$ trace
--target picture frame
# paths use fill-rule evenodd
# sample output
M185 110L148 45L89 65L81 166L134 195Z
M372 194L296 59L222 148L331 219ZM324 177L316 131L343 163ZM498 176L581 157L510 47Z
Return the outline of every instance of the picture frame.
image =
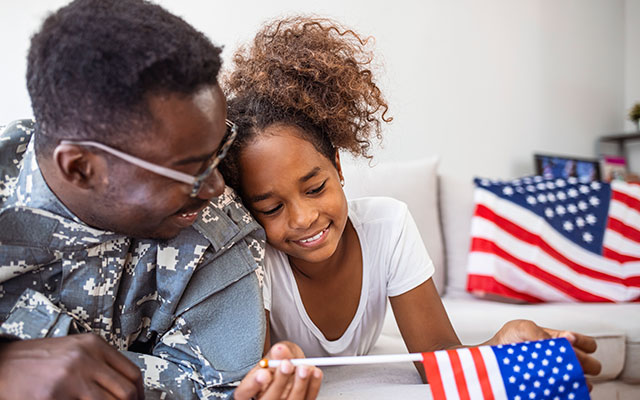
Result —
M577 157L536 153L534 156L536 174L548 178L561 178L576 177L582 181L601 180L600 160L593 158L581 158Z

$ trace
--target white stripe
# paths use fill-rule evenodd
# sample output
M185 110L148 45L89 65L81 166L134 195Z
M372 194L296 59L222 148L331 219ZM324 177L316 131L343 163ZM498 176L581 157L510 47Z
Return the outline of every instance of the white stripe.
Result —
M501 248L513 256L523 261L534 265L560 279L571 284L575 287L609 299L620 301L632 299L640 295L640 288L634 287L628 287L620 283L616 283L590 277L576 271L534 246L520 240L503 231L491 222L479 217L474 217L472 224L472 236L499 243ZM478 268L474 266L479 264L481 269L475 269L476 272L487 275L493 273L505 282L509 282L505 273L511 269L517 269L519 274L527 274L517 266L505 260L497 264L501 268L495 268L495 272L488 269L491 264L485 264L488 260L471 260L471 254L488 254L483 252L470 252L469 267ZM638 265L633 265L629 263L624 265L632 271L638 269ZM528 275L516 275L512 277L517 281ZM518 291L526 291L527 288L519 287ZM609 277L623 274L616 274L608 273ZM497 256L496 260L503 260ZM615 268L619 273L620 269Z
M446 400L459 400L459 397L454 375L450 361L449 357L446 351L436 351L434 353L438 367L440 372L441 378L445 393Z
M634 185L621 181L612 181L611 186L612 190L620 192L637 199L640 199L640 185Z
M498 215L511 221L525 230L540 237L566 258L576 263L599 272L619 277L640 276L640 268L630 268L628 264L623 266L616 261L606 259L575 244L556 231L541 217L532 212L506 200L504 200L485 190L477 189L475 198L477 202L486 206Z
M640 257L640 243L634 241L627 238L623 236L619 233L611 229L607 229L604 236L603 242L603 246L615 251L621 254L636 257ZM625 270L629 265L629 263L623 263Z
M484 399L477 372L470 350L467 348L464 348L456 350L459 356L469 394L471 400L482 400Z
M622 222L626 225L630 226L637 230L640 230L640 211L634 209L621 202L616 200L612 200L610 204L609 211L609 215Z
M495 400L506 400L508 399L505 386L503 380L498 364L498 362L493 351L490 346L479 346L478 349L479 349L485 364L494 396Z
M569 302L575 301L575 299L535 277L528 274L509 262L493 254L478 252L471 252L469 258L468 273L492 277L505 286L519 292L526 293L538 298L548 301Z

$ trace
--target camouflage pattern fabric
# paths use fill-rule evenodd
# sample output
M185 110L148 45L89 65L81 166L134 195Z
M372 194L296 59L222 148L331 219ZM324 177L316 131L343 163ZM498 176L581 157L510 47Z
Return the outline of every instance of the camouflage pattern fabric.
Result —
M261 290L264 233L230 189L210 203L193 226L184 230L175 238L167 241L141 240L89 227L70 212L48 188L37 165L31 138L36 124L31 120L22 120L7 126L0 135L0 322L0 335L6 338L30 339L61 336L76 333L93 332L121 351L142 370L147 399L219 399L228 397L237 383L260 359L264 345L265 324Z

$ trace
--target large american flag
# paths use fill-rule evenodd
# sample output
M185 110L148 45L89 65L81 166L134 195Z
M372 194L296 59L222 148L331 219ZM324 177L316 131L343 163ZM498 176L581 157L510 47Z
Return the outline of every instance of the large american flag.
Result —
M423 353L423 363L434 400L463 400L488 399L533 400L538 399L561 400L577 400L590 398L582 369L569 342L565 338L507 345L487 346Z
M596 181L586 182L574 178L558 179L536 176L506 182L483 179L476 179L475 201L476 207L472 222L472 238L468 266L468 291L481 295L490 294L533 302L552 301L611 302L640 301L640 185L617 181L610 184Z

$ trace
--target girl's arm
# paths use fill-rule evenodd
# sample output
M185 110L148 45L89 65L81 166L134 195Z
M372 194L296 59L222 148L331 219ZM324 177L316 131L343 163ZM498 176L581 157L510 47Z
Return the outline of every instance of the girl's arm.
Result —
M461 343L454 330L431 278L411 290L395 297L390 297L391 305L401 334L409 352L426 352L461 347ZM426 384L426 379L423 368L422 363L415 363L417 369Z

